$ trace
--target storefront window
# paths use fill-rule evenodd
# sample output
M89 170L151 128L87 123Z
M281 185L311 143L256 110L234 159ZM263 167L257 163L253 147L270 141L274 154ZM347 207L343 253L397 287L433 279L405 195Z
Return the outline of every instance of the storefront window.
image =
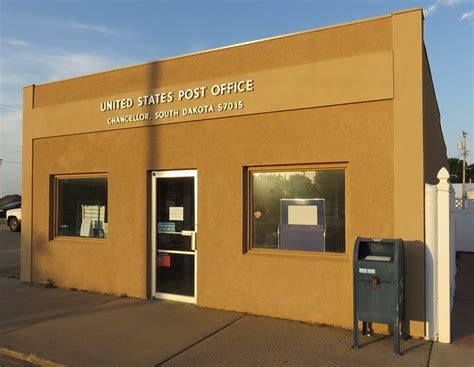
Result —
M61 236L85 237L100 238L106 238L108 234L108 216L107 193L107 178L101 177L95 177L93 178L59 178L56 180L57 196L57 222L56 235Z
M345 169L309 169L294 171L270 171L264 172L250 171L250 211L249 216L251 248L275 249L305 251L326 252L345 252Z

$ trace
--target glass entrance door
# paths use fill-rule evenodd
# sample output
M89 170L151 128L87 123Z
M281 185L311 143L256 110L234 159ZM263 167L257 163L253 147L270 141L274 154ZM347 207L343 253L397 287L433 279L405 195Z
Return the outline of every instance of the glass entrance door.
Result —
M195 303L196 297L196 271L197 195L197 171L193 170L179 171L153 172L152 179L153 213L152 217L153 239L153 279L152 284L155 297L165 299Z

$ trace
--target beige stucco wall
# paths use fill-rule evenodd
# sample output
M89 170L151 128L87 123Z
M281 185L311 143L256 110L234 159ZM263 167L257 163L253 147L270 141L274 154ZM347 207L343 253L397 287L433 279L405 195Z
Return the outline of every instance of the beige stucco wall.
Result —
M422 59L423 27L421 10L393 15L392 19L394 56L394 97L393 101L394 115L394 227L393 233L395 237L403 238L405 245L406 312L410 321L409 327L411 335L424 335L425 310L424 303L424 253L425 249L424 238L424 187L423 146L421 142L423 138L422 107Z
M60 286L141 297L149 297L150 281L150 170L198 169L198 305L350 327L352 318L352 248L356 236L402 237L407 245L407 309L411 335L424 335L424 245L423 189L424 179L422 73L422 13L419 9L355 23L154 63L24 89L24 220L22 236L22 280L40 282L52 277ZM247 166L305 164L343 164L346 168L346 254L243 250L244 171ZM244 76L255 77L256 91L243 97L248 108L241 112L162 122L141 123L112 126L105 124L106 116L97 108L100 100L213 81L236 80ZM106 240L52 238L50 224L52 212L50 179L56 174L106 173L108 178L109 236ZM288 81L293 74L302 79L298 86ZM331 92L326 95L313 91L325 88ZM286 80L287 91L276 85ZM285 98L275 99L283 93Z
M351 248L357 234L391 237L393 218L391 154L370 154L391 145L392 136L383 132L392 130L390 101L274 114L264 114L223 121L218 120L90 134L35 140L34 149L33 224L34 261L33 281L42 282L49 277L57 280L57 285L145 297L147 286L147 227L148 221L147 170L197 168L199 176L198 190L198 304L209 307L224 308L283 317L348 325L351 317ZM301 163L307 162L347 162L347 254L307 254L267 252L242 252L243 166ZM109 238L104 241L77 239L48 239L49 223L49 175L57 173L107 172L109 181ZM359 139L362 144L353 144L354 139ZM315 136L307 132L322 131ZM316 302L321 307L308 307ZM350 121L340 117L351 115ZM372 183L375 178L378 182L375 188ZM378 210L372 210L375 202ZM332 129L324 128L331 123ZM298 141L298 150L293 144Z

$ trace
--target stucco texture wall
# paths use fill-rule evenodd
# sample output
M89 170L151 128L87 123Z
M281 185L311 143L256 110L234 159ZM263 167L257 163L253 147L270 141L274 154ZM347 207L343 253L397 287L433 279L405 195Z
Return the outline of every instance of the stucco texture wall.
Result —
M357 234L391 238L393 225L393 200L392 111L391 103L387 101L234 118L61 137L38 139L34 144L33 224L33 281L40 283L51 277L61 286L146 297L148 284L147 268L150 257L147 245L149 215L148 172L154 170L194 168L198 169L198 305L235 310L286 318L328 323L349 327L352 315L352 246ZM318 254L263 252L243 252L243 167L258 165L321 163L345 162L347 182L346 203L347 240L345 254ZM103 171L108 175L109 203L109 236L107 240L59 239L49 240L50 194L50 175Z

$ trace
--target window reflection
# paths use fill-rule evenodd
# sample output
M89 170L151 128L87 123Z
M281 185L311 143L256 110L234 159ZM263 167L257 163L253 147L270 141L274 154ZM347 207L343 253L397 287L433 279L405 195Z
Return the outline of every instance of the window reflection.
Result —
M57 222L58 224L57 233L60 236L91 237L96 238L106 238L108 234L107 189L107 178L82 178L80 179L59 179L57 187L58 189L58 209Z
M341 169L333 170L310 170L278 172L255 172L251 173L252 190L251 207L252 247L257 248L287 249L291 250L341 252L345 252L345 172Z

